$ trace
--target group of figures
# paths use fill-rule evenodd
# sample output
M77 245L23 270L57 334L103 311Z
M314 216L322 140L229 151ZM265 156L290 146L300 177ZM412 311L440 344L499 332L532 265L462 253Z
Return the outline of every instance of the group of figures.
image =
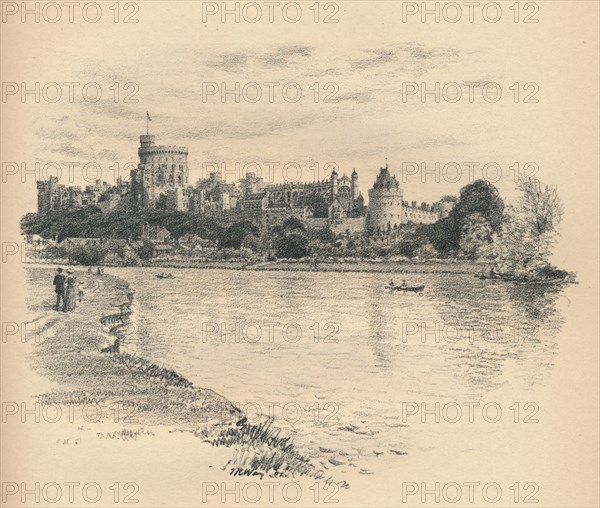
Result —
M74 311L78 302L81 303L84 296L83 285L83 281L78 282L72 269L67 269L65 274L62 268L59 267L53 281L56 295L56 304L54 308L56 311L70 312Z

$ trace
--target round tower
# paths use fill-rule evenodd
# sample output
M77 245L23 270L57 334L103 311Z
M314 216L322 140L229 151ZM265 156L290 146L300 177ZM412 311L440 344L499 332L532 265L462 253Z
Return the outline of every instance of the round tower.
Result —
M189 178L189 171L187 161L188 151L187 147L167 146L156 146L154 135L141 135L138 151L140 162L136 171L135 180L139 189L140 199L140 204L143 208L154 207L159 199L164 196L171 208L182 210L186 209L185 196Z
M372 188L368 190L369 200L367 219L367 227L368 231L383 233L389 232L401 225L403 221L402 213L403 191L394 175L390 174L387 162L385 167L380 168L380 172Z

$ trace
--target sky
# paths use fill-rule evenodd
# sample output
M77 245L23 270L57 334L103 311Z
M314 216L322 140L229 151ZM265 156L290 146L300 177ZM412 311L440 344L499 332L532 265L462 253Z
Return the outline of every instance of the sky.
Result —
M151 115L150 130L159 144L189 147L190 182L205 176L216 163L229 181L258 168L269 182L304 181L328 178L332 167L348 175L356 168L365 198L381 166L387 164L401 182L407 200L434 202L444 194L458 194L460 188L485 174L509 201L514 198L515 174L534 174L546 183L557 184L565 199L576 199L590 160L581 146L589 146L598 130L591 120L598 99L590 96L589 84L597 75L597 37L593 20L598 8L588 2L571 2L572 14L591 23L574 27L564 23L566 3L543 3L535 23L516 23L506 2L499 22L489 23L477 11L471 24L463 17L457 24L412 16L403 21L403 2L321 2L318 22L314 22L314 2L298 2L303 9L298 23L287 22L277 7L272 24L262 1L263 15L255 24L229 14L224 23L219 13L203 18L203 10L222 3L144 1L127 10L121 3L118 23L108 3L102 2L102 18L96 23L86 22L77 9L70 24L64 11L59 22L21 22L18 14L4 22L2 37L2 81L17 83L20 92L2 99L3 160L34 167L37 161L50 175L56 163L64 169L62 182L76 185L90 183L99 165L102 179L114 183L116 174L125 178L137 159L138 137L146 131L146 110ZM53 97L57 90L47 83L58 83L62 98L56 102L19 95L23 84L32 89L37 81ZM19 187L19 207L35 209L35 179L31 177ZM486 100L481 93L484 83L492 83L503 92L499 101ZM422 88L434 89L437 83L448 92L437 103L433 94L421 98ZM68 163L93 164L85 174L79 169L68 178ZM246 94L221 96L222 89L235 90L236 83ZM78 83L71 101L67 82ZM103 97L92 102L98 86ZM127 14L138 23L124 23ZM87 97L80 90L89 83ZM462 99L452 102L458 89ZM337 23L324 23L326 15Z

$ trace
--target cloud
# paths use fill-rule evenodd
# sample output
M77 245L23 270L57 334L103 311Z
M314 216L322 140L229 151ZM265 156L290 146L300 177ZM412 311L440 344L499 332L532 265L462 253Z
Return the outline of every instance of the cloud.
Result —
M209 57L205 64L209 67L222 70L228 72L238 72L243 69L255 66L266 68L285 68L303 58L307 58L312 56L314 48L310 46L299 44L290 44L286 45L279 45L269 50L260 52L250 50L246 51L223 52L213 57Z
M351 61L350 64L353 69L366 69L370 67L377 66L398 60L398 56L395 51L388 49L366 49L364 52L371 55L370 57Z
M370 91L359 91L357 92L351 92L336 96L335 98L340 101L352 101L358 103L365 103L370 102L374 99Z
M370 56L363 58L350 59L350 67L354 70L370 70L380 68L384 68L388 69L390 74L394 74L399 71L405 71L417 74L422 74L428 70L457 61L461 55L461 51L455 48L451 48L427 47L419 43L412 42L401 45L383 48L367 49L362 51Z
M207 61L206 65L210 67L232 72L236 71L247 66L251 53L237 52L229 52L225 53L222 53L213 58L211 58Z

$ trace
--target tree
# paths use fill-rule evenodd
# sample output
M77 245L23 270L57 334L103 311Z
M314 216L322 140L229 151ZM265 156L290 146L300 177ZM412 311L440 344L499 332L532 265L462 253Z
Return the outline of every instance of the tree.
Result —
M485 219L491 228L492 233L497 233L502 225L504 213L504 202L500 197L497 188L489 182L482 180L478 180L460 189L460 197L447 217L439 220L428 228L428 234L431 242L435 249L444 257L455 255L459 252L461 239L466 224L471 216L477 214ZM445 196L443 200L453 202L452 196Z
M328 227L323 228L310 228L308 231L308 236L311 241L313 240L318 241L325 243L333 243L336 239L336 234Z
M392 254L399 255L411 258L417 255L419 249L426 244L431 244L428 237L429 229L425 226L412 226L411 228L403 232L400 241L392 247Z
M226 248L239 249L245 237L249 234L254 236L258 236L259 232L258 228L248 221L241 221L233 224L227 228L219 242L221 248Z
M143 260L148 260L152 258L154 253L154 245L149 240L145 239L140 247L136 249L136 253L139 258Z
M541 184L538 180L532 178L519 182L518 189L522 194L516 205L509 207L497 244L498 269L502 272L525 277L534 277L543 272L547 272L550 265L549 259L559 235L558 228L564 212L562 203L558 196L556 188Z
M436 250L431 243L427 242L427 243L420 245L416 250L414 254L418 258L422 260L427 260L435 258L439 255Z
M460 256L470 260L478 260L488 258L493 255L493 246L492 229L489 223L485 217L478 213L476 213L467 217L463 224L462 231L460 236L459 251Z
M309 244L308 240L305 235L298 233L291 233L276 239L276 255L280 258L290 258L297 259L305 257L309 254L308 244Z
M289 216L283 221L282 226L286 232L303 232L306 230L306 226L304 224L298 217L294 216Z
M445 202L456 204L458 201L458 197L453 195L444 195L440 200L440 202L446 203Z
M460 189L460 198L448 216L454 220L459 230L463 227L466 218L473 214L477 213L487 220L493 232L499 231L502 225L503 219L504 204L496 187L489 182L484 180L478 180Z
M259 252L261 244L259 238L249 232L244 238L241 244L241 248L247 249L254 252Z
M425 235L427 240L436 250L441 257L451 257L457 255L460 241L460 231L456 227L456 221L448 217L440 219L434 223L420 226L419 230Z

